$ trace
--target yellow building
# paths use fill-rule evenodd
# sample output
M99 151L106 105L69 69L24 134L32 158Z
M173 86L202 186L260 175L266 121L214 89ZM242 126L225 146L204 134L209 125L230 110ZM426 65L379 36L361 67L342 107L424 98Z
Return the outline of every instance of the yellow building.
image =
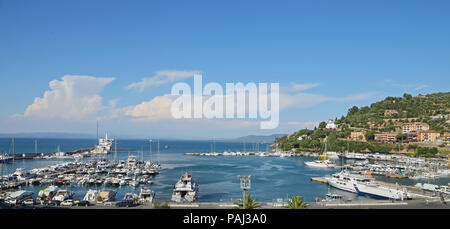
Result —
M367 140L365 134L366 133L365 130L359 130L351 132L349 137L348 139L356 141L365 141Z
M440 136L440 132L431 130L427 130L425 131L420 131L416 132L418 133L417 137L418 141L423 142L435 142L437 138L441 137Z

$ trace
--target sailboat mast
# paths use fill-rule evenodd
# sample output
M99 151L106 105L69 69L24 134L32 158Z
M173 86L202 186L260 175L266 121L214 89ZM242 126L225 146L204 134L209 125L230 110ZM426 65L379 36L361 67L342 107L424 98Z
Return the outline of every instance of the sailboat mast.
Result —
M99 145L99 124L97 119L97 145Z
M15 155L15 140L13 136L12 138L12 155L13 153L12 157L13 155L13 161L12 159L14 165Z
M152 163L152 139L149 139L149 149L150 159L150 163Z
M1 178L3 182L3 172L5 160L4 152L2 150L2 161L1 165L2 163L1 172Z
M158 138L158 148L157 161L159 164L160 160L160 141Z
M115 155L114 158L115 156L115 161L117 161L117 140L115 137L114 141L115 145Z

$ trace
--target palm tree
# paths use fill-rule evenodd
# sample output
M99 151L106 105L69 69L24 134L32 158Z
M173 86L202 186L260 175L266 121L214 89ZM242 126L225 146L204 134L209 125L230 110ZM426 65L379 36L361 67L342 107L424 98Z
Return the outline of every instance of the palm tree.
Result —
M307 207L307 203L305 202L305 198L301 196L295 196L288 200L288 204L287 208L290 209L305 209Z
M261 207L261 203L257 202L256 203L257 199L255 197L255 200L251 194L246 194L245 203L245 209L255 209ZM234 207L234 209L243 209L243 202L244 201L240 200L235 203L239 207Z

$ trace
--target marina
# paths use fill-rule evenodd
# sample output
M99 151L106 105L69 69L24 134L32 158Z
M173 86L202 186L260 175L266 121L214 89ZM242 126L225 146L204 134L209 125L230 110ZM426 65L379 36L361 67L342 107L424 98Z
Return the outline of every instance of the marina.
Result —
M197 205L201 208L205 206L214 206L213 208L229 207L241 197L237 175L243 173L252 173L253 194L269 208L282 206L290 195L304 195L309 203L315 204L318 197L325 199L330 195L339 195L343 198L334 202L360 203L380 201L357 193L341 193L338 187L328 187L328 180L331 175L345 169L355 174L364 174L369 173L376 177L377 182L393 186L397 183L408 190L411 195L410 201L439 198L439 192L448 198L446 186L450 181L447 175L447 162L442 159L431 159L412 158L401 155L365 154L366 160L347 159L336 152L316 154L295 154L284 152L262 152L256 151L239 153L243 143L217 143L216 151L223 152L211 154L210 143L206 142L184 141L179 142L167 141L160 142L166 147L161 147L160 154L151 152L148 140L123 140L118 142L121 148L137 148L142 150L124 151L115 151L113 147L108 154L94 154L87 150L83 151L82 157L74 157L77 153L66 153L57 157L55 152L53 157L22 160L4 165L7 170L3 177L3 198L13 204L11 193L18 191L32 192L32 197L19 200L23 205L32 203L36 206L56 205L70 207L81 204L110 207L128 206L132 207L149 206L154 202L169 201L169 205L174 208ZM193 186L186 185L194 193L183 198L174 198L176 184L190 175L196 178ZM329 160L337 166L323 168L307 166L307 162ZM429 191L416 185L418 183L439 185L437 190ZM427 172L435 175L416 179L411 178ZM393 178L389 174L408 174L407 178ZM54 201L42 199L43 194L47 197L57 197ZM199 150L203 153L185 153ZM217 171L215 175L211 175L211 170ZM267 192L269 185L273 191Z

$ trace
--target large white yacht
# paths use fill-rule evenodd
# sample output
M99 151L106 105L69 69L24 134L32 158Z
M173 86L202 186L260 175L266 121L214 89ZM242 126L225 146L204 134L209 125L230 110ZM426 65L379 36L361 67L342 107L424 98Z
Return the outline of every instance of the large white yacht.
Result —
M327 180L330 186L346 191L375 198L401 200L410 199L411 197L406 188L403 188L398 185L388 186L378 183L370 174L364 175L351 174L346 171L341 171L341 172L334 174L330 177Z
M179 181L176 183L174 188L172 197L172 201L177 202L192 202L196 200L197 198L198 187L194 180L192 179L192 175L187 173L183 173Z
M107 154L111 152L111 148L114 141L114 139L112 139L108 138L108 134L106 132L105 137L106 138L99 138L98 141L98 145L96 145L94 150L91 151L91 153L96 154Z

